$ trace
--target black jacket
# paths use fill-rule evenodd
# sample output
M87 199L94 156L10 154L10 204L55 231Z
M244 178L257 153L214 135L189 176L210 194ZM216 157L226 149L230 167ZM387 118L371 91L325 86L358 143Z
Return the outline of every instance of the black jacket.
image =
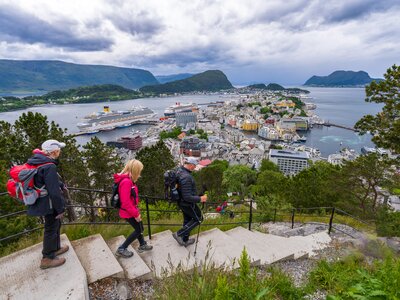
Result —
M181 200L181 204L183 204L188 203L186 204L199 203L200 201L200 196L197 195L196 186L193 176L191 175L191 171L190 171L182 166L178 168L178 189L180 193Z
M37 173L34 178L34 183L36 187L41 187L44 185L46 190L48 191L48 195L37 199L35 203L27 206L27 211L28 215L35 216L43 216L54 213L57 215L65 211L65 203L64 198L61 191L62 182L60 182L56 167L57 161L47 156L43 153L35 149L33 156L29 159L27 163L33 165L37 165L45 163L52 163L39 168Z

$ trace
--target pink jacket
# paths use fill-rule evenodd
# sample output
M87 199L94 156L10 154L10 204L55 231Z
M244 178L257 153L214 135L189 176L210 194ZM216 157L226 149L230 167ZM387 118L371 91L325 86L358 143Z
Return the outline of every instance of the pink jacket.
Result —
M140 201L138 195L139 195L138 188L135 183L133 183L128 174L114 174L114 183L120 183L118 191L120 196L121 208L119 212L120 217L126 219L131 218L135 218L139 216L140 212L138 205ZM134 198L131 192L133 188L136 196Z

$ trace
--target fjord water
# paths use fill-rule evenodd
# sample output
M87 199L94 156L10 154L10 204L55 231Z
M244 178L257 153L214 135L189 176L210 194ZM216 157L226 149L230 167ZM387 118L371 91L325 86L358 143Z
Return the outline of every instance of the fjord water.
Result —
M138 105L147 106L161 117L165 108L177 102L185 103L188 102L194 102L198 104L227 100L228 96L221 97L217 95L187 95L187 96L156 98L146 98L122 101L82 104L49 105L33 107L23 110L0 113L0 119L12 123L23 113L29 111L38 112L47 116L49 121L54 121L59 124L62 128L67 128L69 132L73 133L78 131L76 124L82 121L83 117L93 112L101 111L104 105L109 105L112 110L126 110ZM308 95L313 98L305 101L316 103L317 107L315 111L321 118L340 125L352 126L365 114L375 114L381 110L382 105L364 102L365 92L363 88L306 88L312 92ZM360 151L362 146L374 146L370 139L369 135L361 136L349 130L333 127L316 126L311 130L304 134L307 138L306 145L318 148L325 157L330 154L338 151L345 146ZM139 131L144 132L148 127L148 125L136 125L129 128L119 129L107 132L102 132L95 135L104 142L114 140L121 136L129 134L132 131ZM81 144L85 144L93 136L80 136L75 139Z

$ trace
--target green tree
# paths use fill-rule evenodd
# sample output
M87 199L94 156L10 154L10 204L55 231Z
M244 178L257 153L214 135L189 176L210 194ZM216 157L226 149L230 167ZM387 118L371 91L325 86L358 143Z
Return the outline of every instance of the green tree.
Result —
M374 216L378 208L378 204L379 188L391 184L389 183L393 180L394 172L390 166L392 161L379 157L377 154L373 153L372 154L360 156L355 161L346 161L342 168L340 173L337 177L335 191L343 195L342 200L340 203L343 209L364 215L368 217Z
M262 172L266 170L268 170L276 172L280 172L280 170L278 166L274 163L267 159L263 159L261 163L261 166L259 171Z
M89 177L81 179L85 180L88 188L110 191L113 183L113 174L121 171L123 165L119 156L117 156L113 149L104 144L95 136L91 141L84 146L83 156ZM81 196L79 202L88 201L88 205L95 205L98 200L103 205L107 205L107 195L103 194L91 193L86 196ZM95 216L95 212L92 208L90 211L91 220L94 220Z
M144 148L137 152L136 158L142 162L144 166L141 176L139 180L140 194L155 197L164 198L164 180L163 175L165 171L171 169L175 167L175 163L169 149L166 146L163 141L159 141L153 146Z
M308 207L331 206L335 204L338 200L339 195L333 179L337 177L338 168L326 162L318 162L308 168L303 170L295 176L290 179L287 188L287 196L290 203L296 207Z
M243 195L247 195L250 190L250 186L256 182L256 172L249 167L244 165L235 165L229 167L223 174L223 184L229 192L239 192Z
M355 124L355 128L359 130L363 134L369 131L373 136L372 140L377 146L386 148L394 151L400 154L400 66L393 65L384 75L384 80L379 82L372 81L366 88L366 93L367 97L364 101L369 102L381 103L384 104L381 112L374 116L370 115L366 115Z
M208 166L202 169L196 174L194 174L196 181L198 185L198 191L207 191L208 193L209 199L216 200L221 200L225 198L226 192L222 184L223 180L223 175L224 171L228 168L228 162L223 160L215 160Z

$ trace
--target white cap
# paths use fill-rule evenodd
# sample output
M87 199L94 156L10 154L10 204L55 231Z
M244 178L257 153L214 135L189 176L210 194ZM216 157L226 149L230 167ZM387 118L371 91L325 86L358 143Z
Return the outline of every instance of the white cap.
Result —
M41 147L43 151L51 152L65 147L66 145L65 143L57 141L58 140L48 140L44 142Z
M188 164L198 165L198 163L199 163L197 158L193 157L188 157L186 158L185 159L185 163Z

